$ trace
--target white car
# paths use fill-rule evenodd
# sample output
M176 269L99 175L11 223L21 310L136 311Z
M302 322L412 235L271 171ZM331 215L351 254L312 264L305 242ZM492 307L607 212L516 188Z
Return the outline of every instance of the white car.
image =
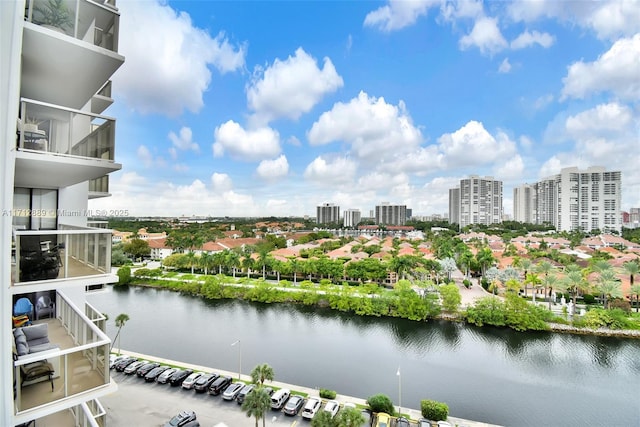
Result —
M302 417L309 420L313 419L313 418L320 408L321 406L321 399L314 397L310 397L304 407L302 413Z
M187 377L182 384L182 388L191 390L195 384L195 383L200 377L200 376L204 374L200 372L194 372Z
M129 365L124 369L124 373L128 375L131 375L135 373L140 367L149 362L145 360L140 360L135 362L134 362Z
M156 382L161 384L165 384L170 381L169 380L169 378L178 370L175 368L169 368L163 372L156 378Z
M331 400L327 401L323 410L330 413L333 419L334 416L335 417L340 407L338 402L334 400Z
M110 369L113 369L116 363L128 356L120 355L110 354L109 358L110 362Z

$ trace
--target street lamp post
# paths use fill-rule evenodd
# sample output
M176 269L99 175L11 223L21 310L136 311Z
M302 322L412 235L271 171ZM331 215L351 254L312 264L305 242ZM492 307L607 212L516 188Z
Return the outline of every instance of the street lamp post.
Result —
M231 346L235 346L236 344L238 345L239 353L239 374L238 378L240 381L241 375L241 365L242 357L241 346L241 342L239 339L231 344Z
M403 415L402 414L402 408L401 395L402 397L401 388L401 376L400 367L398 367L397 374L398 378L399 394L399 416Z

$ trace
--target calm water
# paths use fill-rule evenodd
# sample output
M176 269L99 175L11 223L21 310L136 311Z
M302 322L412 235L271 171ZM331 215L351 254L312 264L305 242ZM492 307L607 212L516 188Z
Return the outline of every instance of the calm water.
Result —
M258 362L273 365L277 380L306 386L333 389L340 393L364 398L376 393L388 394L397 405L400 389L403 406L418 408L420 399L427 398L447 402L452 416L511 426L584 426L589 425L640 426L640 341L546 333L525 334L489 328L478 328L445 322L419 323L394 319L367 318L289 305L268 305L234 301L207 301L162 290L133 288L123 291L109 291L89 296L90 303L110 316L108 333L112 338L115 333L114 318L122 312L131 316L122 333L122 347L129 350L232 371L238 371L238 347L230 344L241 339L243 373L247 374ZM399 366L401 385L396 374Z

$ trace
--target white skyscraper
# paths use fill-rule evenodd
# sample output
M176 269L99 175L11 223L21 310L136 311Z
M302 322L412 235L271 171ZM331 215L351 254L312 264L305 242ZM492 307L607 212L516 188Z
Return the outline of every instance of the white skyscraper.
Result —
M383 202L375 207L375 223L379 225L405 225L407 218L406 209L406 205L392 205L387 202Z
M524 223L535 223L536 219L536 211L535 207L536 201L536 196L535 185L526 184L513 188L513 220Z
M340 219L340 207L330 203L326 203L317 207L316 223L321 224L339 223Z
M360 210L356 209L348 209L344 211L343 226L346 227L354 227L358 225L360 223L361 219L361 214Z
M473 175L468 178L460 180L459 195L459 224L461 228L471 224L481 224L488 225L502 222L502 216L503 212L502 203L503 196L502 187L503 189L502 181L495 180L491 177L481 177ZM450 208L456 203L451 201L451 197L455 197L457 188L450 191Z

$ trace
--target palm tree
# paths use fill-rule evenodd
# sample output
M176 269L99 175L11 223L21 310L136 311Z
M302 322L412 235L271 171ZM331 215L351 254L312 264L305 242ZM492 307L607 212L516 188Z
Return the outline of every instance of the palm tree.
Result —
M258 420L262 417L264 427L265 423L265 414L270 407L271 400L269 395L262 386L259 386L250 393L246 395L244 402L242 404L242 410L246 412L247 417L255 417L255 426L258 427Z
M574 306L575 306L577 297L580 291L583 291L587 289L589 285L587 281L584 278L581 271L571 270L564 278L564 282L565 282L570 293L572 294Z
M264 385L265 380L273 381L274 377L274 370L270 365L266 364L261 364L254 367L251 373L252 382L257 384Z
M525 286L525 288L527 284L531 285L533 289L538 289L542 282L537 273L533 272L529 273L528 273L524 281ZM536 294L535 290L533 293L533 301L535 304L535 298Z
M604 299L603 304L605 309L608 308L609 299L615 297L622 297L621 286L621 282L617 279L613 270L611 269L604 269L600 274L596 287L599 292L603 295Z
M550 311L551 309L552 302L551 297L551 292L560 280L556 274L548 274L550 275L546 275L542 280L542 283L545 289L545 295L548 295L548 305ZM548 294L547 293L547 289L549 289L550 290Z
M114 342L116 338L118 341L118 355L120 355L121 348L120 344L121 330L125 324L130 319L128 315L124 313L122 313L117 316L115 320L115 324L118 329L115 337ZM111 348L112 346L113 348L113 342L112 344Z
M634 285L634 276L639 273L640 273L640 264L637 260L635 261L628 261L623 264L623 268L625 272L625 273L629 274L630 282L630 286L633 287Z
M533 265L532 261L528 258L520 258L517 264L518 268L523 271L523 277L525 280L529 271L530 271ZM525 293L525 297L527 297L527 291L526 280L525 281L525 288L524 286Z
M230 250L225 250L225 266L230 267L232 270L232 274L235 279L236 275L236 272L237 268L241 266L241 260L240 256L237 252Z
M208 271L212 264L214 256L208 252L202 252L200 255L198 262L199 262L199 267L203 269L204 270L204 274L207 275Z

